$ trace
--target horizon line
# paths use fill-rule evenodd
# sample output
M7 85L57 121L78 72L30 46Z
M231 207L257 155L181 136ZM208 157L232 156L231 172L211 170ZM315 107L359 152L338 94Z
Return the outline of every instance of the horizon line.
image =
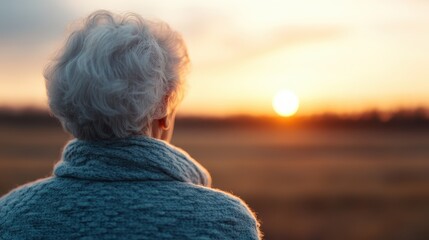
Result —
M375 107L371 107L360 111L349 112L345 111L338 111L326 110L309 114L297 114L287 117L283 117L275 113L268 114L258 113L248 113L242 112L222 114L209 114L183 113L179 111L177 113L177 118L190 118L213 119L246 118L267 118L290 119L302 118L325 117L353 118L370 115L379 115L383 118L387 118L390 116L401 114L414 114L412 113L422 114L429 118L429 106L411 106L409 107L398 107L394 109L384 110ZM25 113L46 113L50 115L50 110L49 108L31 105L21 106L16 106L0 105L0 114L5 113L18 113L16 114Z

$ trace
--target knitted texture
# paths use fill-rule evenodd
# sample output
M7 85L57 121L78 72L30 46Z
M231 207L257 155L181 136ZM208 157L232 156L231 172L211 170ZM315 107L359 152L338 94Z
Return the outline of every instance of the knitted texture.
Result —
M210 187L211 177L204 168L183 151L163 141L142 136L95 142L77 140L73 140L66 145L61 160L55 166L53 176L24 185L12 191L0 199L0 239L259 239L260 235L256 218L243 201L232 195Z

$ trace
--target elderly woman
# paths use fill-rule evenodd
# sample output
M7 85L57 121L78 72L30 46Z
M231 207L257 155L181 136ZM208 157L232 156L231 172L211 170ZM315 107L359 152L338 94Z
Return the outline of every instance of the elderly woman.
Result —
M106 11L98 11L86 18L70 36L65 46L54 61L46 68L45 75L50 109L66 130L76 138L65 146L61 161L56 164L52 176L15 189L0 200L0 239L259 239L260 235L255 217L243 201L231 194L210 188L211 179L209 173L185 152L169 144L174 125L175 109L181 99L189 60L185 46L179 34L163 23L146 21L136 14L116 15Z

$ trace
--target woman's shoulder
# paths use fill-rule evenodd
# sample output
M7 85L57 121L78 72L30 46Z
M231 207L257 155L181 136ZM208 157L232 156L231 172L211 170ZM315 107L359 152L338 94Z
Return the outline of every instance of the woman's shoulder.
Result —
M230 234L238 237L237 239L261 239L261 233L259 229L260 225L255 214L241 198L232 194L215 188L206 187L198 185L189 184L192 192L194 192L192 203L196 211L200 211L203 216L209 217L211 222L214 222L227 229L231 230Z
M47 178L39 179L35 181L22 185L10 191L6 194L0 198L0 227L6 226L8 221L11 222L14 216L23 212L28 212L29 208L28 207L33 205L39 201L44 192L49 191L49 187L45 187L51 185L53 178L49 177Z
M162 222L159 218L164 213L170 218L180 220L182 225L189 227L214 238L233 239L260 239L259 224L254 214L243 200L229 193L216 189L185 182L169 181L123 182L101 182L79 181L72 179L50 177L26 184L12 191L0 199L0 226L6 227L11 226L17 221L17 217L30 214L47 217L57 215L56 211L79 209L80 205L94 203L93 209L105 210L107 208L112 208L125 213L131 218L147 220L154 216L154 223ZM103 201L114 197L123 198L116 201ZM68 216L72 219L73 215L71 211ZM65 209L74 204L78 205ZM91 201L85 201L91 197ZM97 198L93 199L96 194Z

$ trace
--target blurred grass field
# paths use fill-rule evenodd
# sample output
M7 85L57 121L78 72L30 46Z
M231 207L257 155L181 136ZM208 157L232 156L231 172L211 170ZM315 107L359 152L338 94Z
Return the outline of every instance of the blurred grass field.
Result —
M262 230L268 239L429 239L429 131L377 130L348 130L298 129L224 128L182 127L178 126L172 142L186 150L211 172L214 187L231 192L243 198L256 213L262 224ZM10 126L0 126L0 196L26 182L50 175L54 164L60 157L61 149L70 137L59 128L46 126L37 128Z

